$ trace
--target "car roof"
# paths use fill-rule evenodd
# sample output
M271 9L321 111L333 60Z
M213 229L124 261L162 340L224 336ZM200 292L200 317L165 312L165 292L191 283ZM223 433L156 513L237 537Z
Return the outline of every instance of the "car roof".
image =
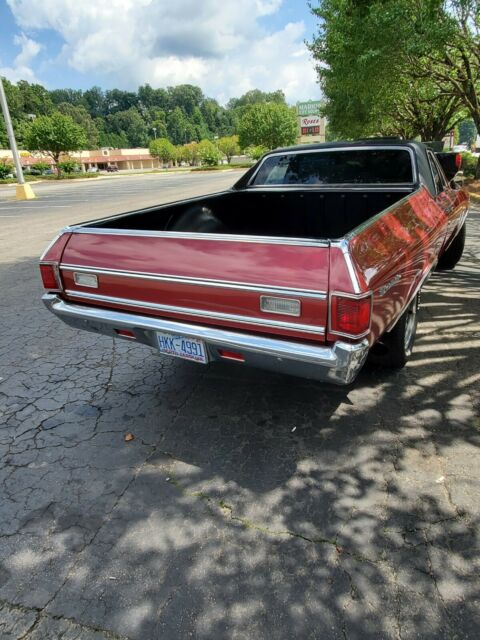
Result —
M397 147L403 147L407 146L415 149L425 154L426 147L423 143L411 140L405 140L397 138L391 138L385 137L383 138L371 138L359 139L351 141L341 141L321 143L313 143L276 148L268 153L297 152L315 150L322 150L372 146L376 146L383 147L388 146Z

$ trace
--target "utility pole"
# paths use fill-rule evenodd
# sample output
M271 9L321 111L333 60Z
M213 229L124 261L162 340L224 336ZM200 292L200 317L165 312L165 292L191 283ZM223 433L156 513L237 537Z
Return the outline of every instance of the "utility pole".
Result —
M2 80L0 76L0 102L6 126L7 134L15 165L17 178L16 197L19 200L26 200L36 198L30 185L26 184L25 181L16 143L14 132Z

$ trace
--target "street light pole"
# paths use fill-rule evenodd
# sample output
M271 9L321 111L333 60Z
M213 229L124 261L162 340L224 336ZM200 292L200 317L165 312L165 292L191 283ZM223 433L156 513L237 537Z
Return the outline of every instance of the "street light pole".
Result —
M0 102L4 118L11 151L12 153L17 175L17 183L16 195L17 199L33 199L35 196L30 186L25 183L25 181L16 143L14 132L2 80L0 76Z

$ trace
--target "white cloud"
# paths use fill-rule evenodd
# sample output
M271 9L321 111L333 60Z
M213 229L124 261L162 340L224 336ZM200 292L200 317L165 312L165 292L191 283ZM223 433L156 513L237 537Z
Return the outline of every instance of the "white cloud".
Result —
M0 67L0 75L5 77L11 81L16 82L21 79L31 82L37 82L35 74L30 64L42 49L42 45L34 40L22 33L14 37L14 44L20 47L20 52L15 59L12 67Z
M314 69L304 44L305 28L302 22L288 24L282 29L270 33L259 19L277 12L283 0L126 0L101 1L95 0L41 0L7 0L18 23L25 30L53 29L64 39L62 58L73 69L87 75L91 73L108 77L110 84L132 88L147 82L157 87L188 82L201 86L205 93L224 101L254 87L266 90L283 89L290 101L319 95Z

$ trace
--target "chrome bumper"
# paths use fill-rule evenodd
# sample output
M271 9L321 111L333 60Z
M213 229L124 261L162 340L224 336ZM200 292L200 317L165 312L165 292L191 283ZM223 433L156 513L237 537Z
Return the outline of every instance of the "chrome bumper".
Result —
M90 307L63 301L57 294L45 294L42 299L47 308L66 323L75 328L119 338L115 330L128 330L134 333L136 341L157 348L156 332L160 331L202 339L206 344L210 361L223 361L218 349L236 350L244 356L246 361L239 363L272 371L344 385L353 381L364 363L369 349L366 339L356 345L337 341L331 347L311 345L204 326L195 325L177 321L134 314L110 309Z

